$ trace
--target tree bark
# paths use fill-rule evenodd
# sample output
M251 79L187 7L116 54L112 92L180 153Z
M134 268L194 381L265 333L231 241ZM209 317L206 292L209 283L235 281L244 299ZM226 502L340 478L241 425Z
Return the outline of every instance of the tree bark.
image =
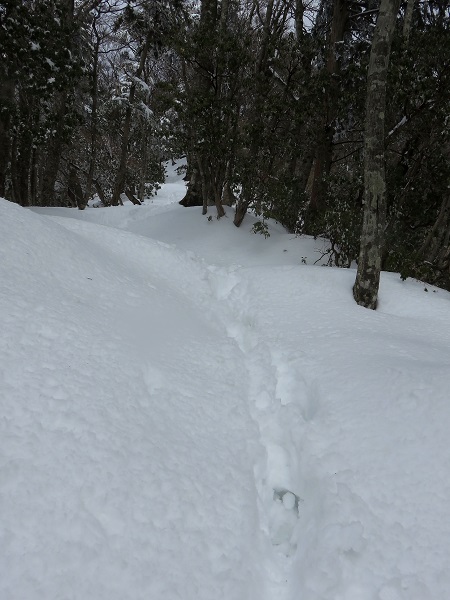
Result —
M120 202L120 196L124 188L126 175L126 169L128 154L128 144L131 130L132 112L132 107L136 93L136 82L132 81L130 88L128 102L125 115L121 145L119 165L114 183L111 204L117 206ZM135 78L138 78L142 75L150 46L150 31L147 36L141 52L139 65L135 73Z
M226 206L232 206L236 202L236 198L233 192L230 184L230 180L232 175L232 170L231 161L228 161L226 168L225 174L225 178L222 195L222 204Z
M202 200L202 215L206 215L208 210L209 187L208 183L206 179L206 175L203 167L201 158L198 158L198 164L199 172L201 180Z
M79 210L84 210L86 207L86 202L83 193L81 184L79 180L78 174L76 168L72 166L69 171L68 184L68 197L70 201L72 207L77 206Z
M50 140L46 149L46 154L45 163L42 180L42 186L40 192L39 204L44 205L56 205L55 192L55 186L58 174L62 152L64 145L64 137L65 119L67 111L68 89L64 89L56 94L55 102L56 124L56 132ZM63 9L62 13L65 24L69 27L74 21L74 0L64 0L61 4ZM73 47L69 47L68 50L73 52Z
M135 205L141 205L141 201L137 198L136 197L129 188L125 188L124 192L129 201L130 201Z
M431 263L436 262L437 258L442 252L443 247L446 251L446 239L448 245L448 236L450 221L450 194L448 194L443 201L437 218L433 226L430 230L419 252L419 256Z
M405 12L403 31L403 35L406 47L408 45L412 22L412 19L414 7L414 0L408 0Z
M247 212L249 206L249 202L239 199L237 203L236 204L235 214L233 222L236 227L240 227L244 219Z
M30 206L30 174L33 138L31 133L32 127L32 108L29 97L20 91L18 94L18 106L20 117L21 126L17 128L13 138L11 158L11 188L13 201L23 206Z
M336 44L343 40L349 16L347 0L334 0L333 13L329 40L326 72L329 79L325 92L323 111L323 120L319 130L316 153L313 168L313 174L310 204L310 213L315 214L323 212L325 205L325 200L327 189L326 181L331 168L334 128L334 122L336 118L337 95L338 91L334 77L338 71L339 66L336 56Z
M8 165L10 158L10 110L2 110L0 113L0 196L3 197L6 191L6 176ZM12 81L7 80L5 75L3 80L0 80L0 105L4 107L11 102L14 95L14 86Z
M188 157L188 176L189 176L186 193L183 199L178 203L181 205L186 207L199 206L203 205L202 189L201 184L201 179L198 167L195 160L191 157Z
M148 148L148 142L147 138L145 125L143 125L141 135L141 159L139 179L138 198L140 203L143 203L145 195L145 185L147 177Z
M391 47L395 29L395 24L399 6L399 0L382 0L372 42L368 73L364 152L364 202L363 225L357 275L353 289L354 301L367 308L375 309L377 304L384 240L384 233L386 221L385 139L385 119L387 79Z
M55 109L56 115L56 132L50 140L45 150L45 161L42 179L42 185L39 196L39 204L43 206L50 206L55 205L55 186L59 170L62 151L64 143L64 120L66 113L66 107L67 91L60 91L57 96Z
M295 0L295 14L294 12L296 37L298 41L302 40L304 36L303 31L304 23L303 25L304 13L305 8L303 4L303 0Z
M85 196L85 202L88 202L92 192L93 183L97 154L97 147L98 95L98 63L101 38L96 29L96 21L94 18L93 28L96 38L93 50L92 88L91 128L91 137L90 141L91 151L88 174L87 178Z

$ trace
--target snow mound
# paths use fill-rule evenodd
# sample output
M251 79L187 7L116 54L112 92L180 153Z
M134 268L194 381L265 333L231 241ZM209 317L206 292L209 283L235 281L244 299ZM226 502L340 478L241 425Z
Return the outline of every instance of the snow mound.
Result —
M197 309L192 295L183 294L179 282L198 277L199 268L195 260L164 245L109 229L90 226L74 231L2 200L0 204L0 278L1 284L0 393L2 404L0 467L2 526L0 597L10 600L65 598L83 599L228 598L258 597L253 550L258 536L252 463L257 444L256 430L245 402L245 372L231 340ZM196 285L194 290L203 302L208 301L209 288ZM172 287L164 273L167 269L178 284ZM222 366L233 363L233 379Z

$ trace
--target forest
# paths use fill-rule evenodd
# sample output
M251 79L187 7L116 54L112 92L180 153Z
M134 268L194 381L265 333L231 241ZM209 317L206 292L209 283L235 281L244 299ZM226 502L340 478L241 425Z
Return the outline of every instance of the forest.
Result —
M117 206L127 199L137 205L157 190L164 177L163 162L185 156L187 190L182 205L202 207L202 212L222 218L225 206L234 206L234 223L238 228L249 210L258 216L254 231L268 236L267 219L274 218L290 232L329 239L329 264L346 267L358 261L358 277L353 292L358 303L375 309L378 271L394 271L450 290L450 5L444 0L88 0L0 0L0 196L23 206Z

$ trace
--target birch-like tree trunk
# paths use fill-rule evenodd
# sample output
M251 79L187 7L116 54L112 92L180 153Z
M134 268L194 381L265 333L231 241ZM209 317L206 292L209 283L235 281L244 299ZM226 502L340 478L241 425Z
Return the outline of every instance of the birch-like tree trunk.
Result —
M357 275L353 290L355 301L366 308L375 309L377 305L384 239L384 232L386 220L385 138L385 116L387 79L391 47L395 29L395 24L400 2L396 0L382 0L372 42L368 73L364 151L364 202L363 225Z

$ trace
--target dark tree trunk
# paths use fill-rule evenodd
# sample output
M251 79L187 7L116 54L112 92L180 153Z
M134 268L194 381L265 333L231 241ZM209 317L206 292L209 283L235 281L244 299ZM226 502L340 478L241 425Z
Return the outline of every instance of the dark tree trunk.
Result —
M206 178L206 174L203 166L201 158L198 161L199 172L201 180L202 202L202 214L206 216L208 209L209 189L210 187L209 182Z
M50 140L46 148L46 152L39 202L39 204L49 206L56 204L55 193L55 187L60 165L61 156L64 144L63 138L64 132L64 119L66 112L66 102L67 94L64 90L58 96L56 109L57 119L56 131L54 135Z
M444 198L437 218L433 226L430 230L419 252L419 256L430 264L438 265L440 257L444 255L448 252L448 248L450 231L450 194Z
M377 304L380 275L382 262L386 216L385 144L385 119L387 79L391 47L400 0L382 0L373 38L368 73L364 152L364 202L363 225L357 275L353 290L355 301L366 308L375 309Z
M95 170L95 166L97 155L97 122L98 100L98 63L100 44L101 40L98 34L95 25L96 23L94 19L93 29L97 36L93 51L92 89L91 129L91 138L90 142L91 148L89 167L86 185L85 198L85 202L88 202L92 192L93 182Z
M412 20L414 8L414 0L407 0L407 5L406 5L404 21L403 32L404 41L406 46L408 45L412 23Z
M314 222L316 213L321 214L325 208L327 185L327 179L331 170L333 146L332 142L334 133L334 123L336 116L337 97L338 91L335 76L339 69L339 65L336 57L337 43L343 40L348 20L348 0L335 0L333 6L333 14L328 45L328 53L326 67L326 71L328 78L328 84L325 90L323 109L323 117L318 134L317 146L313 169L313 173L310 204L310 213Z
M303 33L304 23L304 11L305 9L303 4L303 0L295 0L295 28L297 40L300 41L304 37Z
M224 216L225 212L222 205L223 172L222 163L226 157L222 157L220 161L218 157L212 158L211 154L207 151L199 160L200 171L202 179L203 215L207 213L207 207L215 204L218 218ZM216 32L219 37L226 33L229 8L229 0L222 0L219 8L217 0L202 0L202 13L201 18L203 26L208 35L216 37ZM201 85L205 87L205 92L210 98L214 97L213 102L221 102L223 92L222 87L223 73L219 61L213 62L210 56L205 56L205 64L208 68L209 74L203 81Z
M215 198L215 202L217 213L217 218L220 218L226 215L222 202L222 186L218 187L216 187L214 191Z
M10 118L9 111L2 110L0 113L0 196L4 196L6 192L6 175L10 158L10 133L9 129L10 123ZM14 86L12 82L6 80L2 81L0 79L0 105L7 106L11 102L14 95Z
M72 207L77 206L79 210L84 210L86 207L86 203L82 188L77 172L76 168L72 166L69 171L68 184L68 190L67 192L68 198Z
M96 192L101 201L104 206L110 206L110 204L107 199L102 187L98 181L99 180L94 179L93 181Z
M19 93L18 103L21 126L18 127L13 139L11 162L11 173L12 195L13 201L23 206L30 206L30 175L32 144L33 141L31 132L32 128L31 111L29 100L26 95Z
M20 152L17 161L17 173L16 186L18 202L21 206L30 206L30 195L29 191L30 177L31 151L31 136L27 135L24 140L22 140Z
M66 125L65 120L68 107L69 90L65 89L56 94L55 105L56 129L55 133L48 143L46 150L45 164L42 179L42 184L39 203L46 205L53 205L57 204L55 196L55 186L60 166L60 162L64 144L64 130ZM66 25L71 26L74 22L74 0L62 0L61 5L63 18ZM67 50L71 51L74 49L69 47Z
M233 222L236 227L240 227L244 219L247 212L249 206L249 202L244 200L239 199L236 205L235 214Z
M255 93L256 97L255 108L260 102L264 103L264 99L267 93L268 81L268 62L271 38L276 20L276 14L274 17L274 10L275 0L268 0L262 25L261 40L259 49L256 60L255 72L254 76L257 81ZM245 162L248 164L257 164L260 151L261 139L257 132L260 130L260 123L261 115L257 108L253 113L249 120L249 130L255 131L249 144L248 151L245 152ZM257 200L252 192L253 184L249 181L243 183L241 192L241 196L236 203L235 213L233 222L236 227L240 227L250 206Z
M148 142L147 138L146 129L143 125L141 135L141 162L140 169L139 186L138 193L139 203L142 203L144 201L145 191L145 185L147 177L148 151Z
M119 167L118 168L113 188L113 193L111 201L111 205L119 205L120 201L120 195L124 190L126 175L126 169L128 154L128 144L131 130L132 112L133 105L136 93L136 84L134 80L130 87L128 102L126 110L121 143ZM150 39L151 35L149 31L141 52L140 62L135 74L136 79L141 77L147 57L150 45Z
M426 280L443 287L448 290L450 289L450 194L448 193L442 202L439 213L423 244L418 253L418 261L425 267L427 271L431 271Z
M57 108L56 106L57 120L56 131L54 135L50 140L45 150L45 160L40 193L39 204L49 206L55 204L55 186L58 174L63 146L63 139L64 119L66 112L66 92L61 92L57 100Z
M202 206L203 202L201 182L200 174L197 166L194 161L193 164L190 160L189 165L188 176L189 176L186 193L183 199L178 203L186 207L198 206Z
M234 194L228 181L226 181L224 185L222 197L222 204L225 206L229 206L229 207L233 206L236 202L236 197Z
M141 205L141 203L139 199L137 198L136 197L129 188L125 188L124 192L128 199L130 201L135 205Z
M31 205L36 205L38 201L38 177L39 155L38 150L35 146L32 149L30 161L30 201Z

